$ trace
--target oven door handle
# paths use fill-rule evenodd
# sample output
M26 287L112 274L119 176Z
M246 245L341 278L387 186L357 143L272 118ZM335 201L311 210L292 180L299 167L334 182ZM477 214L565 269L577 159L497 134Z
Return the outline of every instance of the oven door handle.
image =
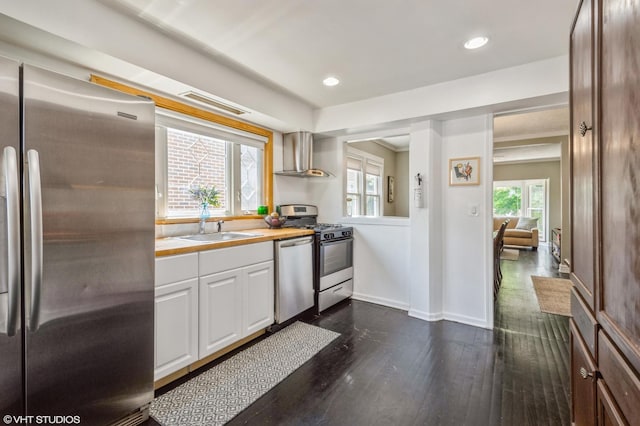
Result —
M308 238L293 240L289 242L281 242L279 245L280 248L284 248L303 245L310 244L313 242L313 239L314 238L310 237Z
M346 237L348 238L343 238L338 240L326 241L321 241L320 244L322 246L327 246L339 244L347 242L351 242L353 241L353 237Z

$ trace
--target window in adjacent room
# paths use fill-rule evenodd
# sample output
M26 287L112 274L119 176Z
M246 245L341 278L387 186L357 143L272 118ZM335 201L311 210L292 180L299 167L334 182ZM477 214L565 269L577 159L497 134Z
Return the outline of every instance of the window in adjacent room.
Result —
M382 179L384 167L384 159L365 152L352 148L347 148L346 171L346 214L349 216L381 216L382 185Z
M539 239L542 242L546 241L546 234L548 226L548 180L544 179L536 179L534 180L498 181L494 181L493 186L493 212L494 216L500 216L521 217L521 216L538 218Z

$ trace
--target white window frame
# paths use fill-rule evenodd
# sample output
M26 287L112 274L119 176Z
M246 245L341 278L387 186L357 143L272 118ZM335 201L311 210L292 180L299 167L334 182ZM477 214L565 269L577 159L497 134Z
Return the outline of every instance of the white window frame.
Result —
M366 179L367 171L375 167L380 170L379 178L380 178L379 192L376 196L378 197L377 210L374 215L369 215L369 217L377 217L382 216L384 199L383 200L384 186L383 178L384 176L384 159L359 149L347 146L346 151L344 167L344 179L343 190L345 195L344 200L343 209L345 217L349 215L348 204L349 193L347 191L347 182L348 159L350 158L360 162L360 168L362 175L359 183L358 194L360 200L358 212L351 212L351 216L366 216L366 204L367 198L373 195L366 195Z
M196 217L195 212L182 216L168 216L167 197L163 195L168 193L168 173L167 140L166 128L173 128L202 135L224 141L227 146L227 163L225 170L228 187L224 189L227 193L228 206L225 211L212 211L214 216L232 216L253 215L257 214L257 210L241 210L240 177L240 145L246 145L258 148L262 151L262 161L259 165L259 174L261 182L259 186L261 201L257 204L265 204L264 186L262 169L264 165L265 145L269 140L265 137L215 123L162 109L156 109L156 116L156 208L156 218L163 219L175 219Z

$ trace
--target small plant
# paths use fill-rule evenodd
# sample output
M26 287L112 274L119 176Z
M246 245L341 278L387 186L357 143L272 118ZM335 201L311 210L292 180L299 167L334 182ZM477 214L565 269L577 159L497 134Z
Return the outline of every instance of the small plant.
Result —
M217 208L221 206L220 199L219 201L220 192L213 186L209 187L203 186L200 186L189 189L189 193L191 194L193 199L197 200L201 205L205 204Z

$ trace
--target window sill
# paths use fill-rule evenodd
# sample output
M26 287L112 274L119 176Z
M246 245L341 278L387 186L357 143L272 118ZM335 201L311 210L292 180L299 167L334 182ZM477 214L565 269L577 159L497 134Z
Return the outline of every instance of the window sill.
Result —
M185 217L183 218L156 218L155 223L157 225L175 224L192 223L198 223L201 219L197 217ZM221 220L229 221L236 220L257 219L261 219L264 217L261 215L243 215L241 216L226 216L210 217L205 221L209 222L213 222Z

